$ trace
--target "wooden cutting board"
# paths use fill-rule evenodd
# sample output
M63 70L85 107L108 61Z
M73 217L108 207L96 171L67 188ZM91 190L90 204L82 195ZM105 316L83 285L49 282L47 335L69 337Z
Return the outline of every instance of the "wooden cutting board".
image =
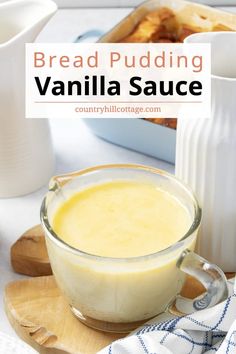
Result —
M84 325L77 319L73 316L66 301L57 287L53 276L44 276L52 273L46 249L44 236L42 228L38 225L24 233L15 244L11 247L11 261L15 271L21 273L34 276L25 280L15 281L8 284L5 290L5 309L10 322L18 335L40 353L47 354L95 354L96 352L117 339L126 336L123 334L114 334L101 332L91 329ZM190 298L194 298L202 293L204 289L199 282L189 276L182 291L182 295Z
M10 322L13 327L19 336L38 351L45 354L94 354L101 349L115 340L124 337L124 334L114 334L101 332L91 329L84 325L73 316L66 301L57 287L53 276L41 276L43 277L31 278L25 280L15 281L8 284L5 290L5 309ZM194 279L189 278L183 290L183 295L190 297L194 297L202 292L203 288Z
M8 284L5 290L5 309L10 322L18 335L40 353L47 354L94 354L101 349L115 340L124 337L124 334L116 334L106 333L90 329L73 316L67 303L57 286L53 276L41 276L43 277L30 278L26 280L15 281ZM182 294L188 297L194 297L200 294L204 290L199 283L192 278L188 278L183 290Z
M49 260L47 251L46 246L44 233L41 225L36 225L28 230L12 245L11 250L11 263L13 268L15 272L26 275L33 276L38 276L51 275L52 273L51 266Z
M50 354L60 354L64 353L68 354L93 354L115 340L124 337L124 334L113 334L101 332L91 329L84 325L77 319L73 316L67 303L57 287L53 276L43 276L45 277L30 278L26 280L16 281L9 283L5 290L5 309L10 322L13 327L19 336L38 351L39 353Z

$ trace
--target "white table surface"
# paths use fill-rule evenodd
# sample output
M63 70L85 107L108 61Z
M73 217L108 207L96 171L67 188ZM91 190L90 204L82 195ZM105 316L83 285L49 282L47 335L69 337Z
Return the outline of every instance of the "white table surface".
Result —
M150 165L172 172L174 171L174 166L164 162L108 143L94 136L89 130L82 120L76 119L60 120L51 121L52 133L56 158L55 174L60 174L98 164L126 162L138 163ZM25 277L16 274L12 271L10 263L10 246L18 239L21 234L29 228L39 223L39 210L42 199L47 189L46 185L45 187L29 195L17 198L0 200L0 308L0 331L16 336L8 321L4 311L3 300L4 289L6 284L11 281ZM38 38L39 42L68 42L72 41L80 34L85 32L90 29L99 29L105 32L111 28L127 14L131 9L113 9L61 9L57 13L50 21ZM225 10L236 12L236 8L228 7Z

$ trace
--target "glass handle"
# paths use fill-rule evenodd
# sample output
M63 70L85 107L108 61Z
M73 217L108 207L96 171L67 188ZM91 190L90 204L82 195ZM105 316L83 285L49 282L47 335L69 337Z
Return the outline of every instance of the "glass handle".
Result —
M195 278L202 283L206 290L206 292L198 297L194 299L189 299L182 296L178 295L172 300L168 307L168 311L175 314L180 315L188 314L211 307L223 301L228 297L228 293L227 280L224 273L219 267L214 264L210 263L206 260L200 256L193 252L187 250L182 253L180 258L177 263L177 267L182 271L187 274Z

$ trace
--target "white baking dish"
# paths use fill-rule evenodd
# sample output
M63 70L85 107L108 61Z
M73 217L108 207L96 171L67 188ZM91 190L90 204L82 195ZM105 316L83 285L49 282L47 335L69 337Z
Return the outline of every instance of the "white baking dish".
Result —
M210 31L214 25L220 25L228 27L236 31L236 15L232 13L226 12L207 6L183 0L149 0L140 5L105 35L100 38L99 42L117 42L119 41L133 31L136 26L145 15L151 11L156 10L162 7L166 7L172 10L175 14L178 21L194 27L199 28L199 31Z
M169 162L174 163L175 158L176 131L172 129L141 119L125 118L127 119L119 118L114 119L110 118L102 118L88 119L84 119L84 120L91 130L98 136L106 140L121 146L141 152L148 155L162 159Z
M162 126L140 119L109 119L86 119L86 123L92 130L97 135L109 141L173 163L175 160L176 131L167 127ZM189 2L182 0L149 0L138 7L132 12L110 31L101 38L98 42L117 42L132 32L135 27L146 14L151 11L163 7L167 7L173 10L178 20L183 23L199 28L200 31L209 31L213 26L218 25L224 26L236 31L236 15L195 3Z

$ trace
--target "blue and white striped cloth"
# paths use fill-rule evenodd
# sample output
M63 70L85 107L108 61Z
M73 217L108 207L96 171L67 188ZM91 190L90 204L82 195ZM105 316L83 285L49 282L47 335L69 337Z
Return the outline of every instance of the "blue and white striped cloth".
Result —
M133 332L128 336L123 339L118 340L114 342L109 346L100 351L99 354L204 354L236 354L236 279L230 279L228 283L230 295L227 300L209 309L203 310L190 315L179 317L175 317L167 313L161 314Z

